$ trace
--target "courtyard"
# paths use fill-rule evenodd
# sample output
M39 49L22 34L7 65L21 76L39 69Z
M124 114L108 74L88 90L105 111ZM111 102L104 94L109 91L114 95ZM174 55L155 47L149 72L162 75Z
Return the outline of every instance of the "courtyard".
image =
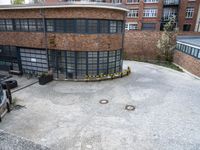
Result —
M90 149L97 150L101 149L110 150L153 150L157 149L168 150L200 150L200 108L200 80L193 77L187 74L170 69L146 63L130 61L124 61L124 65L130 66L132 73L127 77L114 80L98 82L82 82L54 81L44 86L40 86L38 83L19 91L14 92L12 97L16 99L16 104L23 106L22 109L14 110L5 117L0 125L0 129L20 137L31 140L35 143L57 150L77 150L81 149L85 150ZM133 111L129 111L124 108L128 105L134 105L136 109ZM29 83L25 77L21 77L19 84ZM100 104L99 101L105 99L109 101L107 104Z

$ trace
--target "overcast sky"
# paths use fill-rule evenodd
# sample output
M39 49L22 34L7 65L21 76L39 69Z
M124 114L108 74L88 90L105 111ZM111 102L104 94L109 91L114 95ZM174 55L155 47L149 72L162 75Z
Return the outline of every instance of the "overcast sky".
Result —
M12 4L10 2L10 0L0 0L0 5ZM28 3L29 1L30 0L25 0L25 3Z

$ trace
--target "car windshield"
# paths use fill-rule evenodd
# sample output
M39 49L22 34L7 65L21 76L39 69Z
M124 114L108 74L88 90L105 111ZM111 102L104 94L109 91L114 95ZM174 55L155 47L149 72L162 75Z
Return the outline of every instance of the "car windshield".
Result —
M0 86L0 105L2 103L3 97L3 90L1 84Z

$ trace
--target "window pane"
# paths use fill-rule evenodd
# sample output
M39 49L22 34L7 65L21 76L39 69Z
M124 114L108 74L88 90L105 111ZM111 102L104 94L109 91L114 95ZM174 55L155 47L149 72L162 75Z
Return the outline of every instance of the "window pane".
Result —
M76 27L77 33L85 33L86 31L86 20L77 20L76 25L77 23L77 29Z
M65 32L65 20L55 20L56 26L55 27L57 32Z
M6 31L5 21L6 20L2 19L0 21L0 31Z
M54 31L54 21L52 20L46 20L46 27L47 31L52 32Z
M117 27L117 22L115 21L110 21L110 33L116 33Z
M32 19L30 19L29 22L29 31L36 31L36 20Z
M24 31L28 31L28 20L26 19L22 19L21 21L20 19L21 26L21 30Z
M12 31L13 29L13 24L11 19L7 19L6 21L6 25L7 31Z
M109 26L109 22L106 20L100 20L100 33L108 33Z
M88 20L88 33L97 33L97 22L98 24L97 20Z

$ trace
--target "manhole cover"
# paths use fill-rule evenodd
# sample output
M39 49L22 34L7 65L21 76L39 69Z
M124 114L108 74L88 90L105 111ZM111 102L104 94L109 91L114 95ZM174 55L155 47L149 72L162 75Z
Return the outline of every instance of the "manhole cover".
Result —
M134 111L135 110L135 106L131 105L126 105L125 109L129 111Z
M101 100L98 102L101 104L107 104L109 101L105 99Z

